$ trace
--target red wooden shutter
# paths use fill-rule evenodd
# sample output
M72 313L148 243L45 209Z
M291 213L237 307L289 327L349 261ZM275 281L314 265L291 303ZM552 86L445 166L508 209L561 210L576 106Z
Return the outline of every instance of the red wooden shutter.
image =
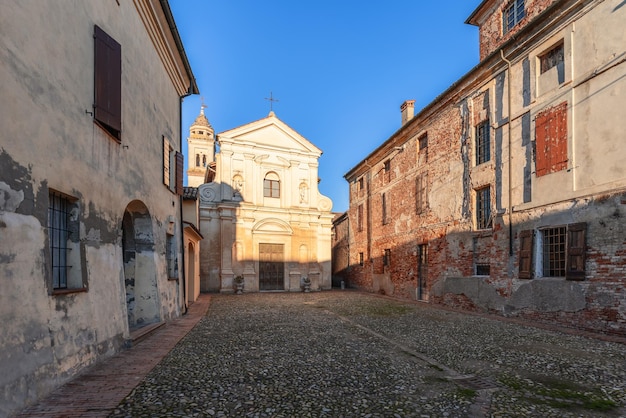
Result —
M121 45L112 38L96 25L94 32L95 43L94 106L94 118L103 125L106 130L118 139L120 139L121 126Z
M533 230L524 230L519 233L520 244L519 255L519 279L532 279L532 264L533 242Z
M579 223L577 224L568 225L567 230L567 246L566 269L566 279L575 280L585 280L585 247L586 223Z
M558 105L539 112L536 117L535 131L536 141L536 151L535 160L537 177L563 170L567 168L568 159L567 154L567 102L563 102Z
M184 162L184 156L181 152L176 152L175 156L176 162L176 194L183 195L183 184Z

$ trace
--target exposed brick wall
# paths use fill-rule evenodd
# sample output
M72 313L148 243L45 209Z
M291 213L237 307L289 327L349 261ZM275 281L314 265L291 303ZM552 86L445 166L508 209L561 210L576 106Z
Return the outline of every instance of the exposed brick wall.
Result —
M525 7L526 13L524 18L512 29L506 33L503 33L502 11L512 2L506 0L502 0L499 5L496 12L489 16L479 28L480 56L481 61L494 52L503 44L518 33L526 24L558 0L525 0Z

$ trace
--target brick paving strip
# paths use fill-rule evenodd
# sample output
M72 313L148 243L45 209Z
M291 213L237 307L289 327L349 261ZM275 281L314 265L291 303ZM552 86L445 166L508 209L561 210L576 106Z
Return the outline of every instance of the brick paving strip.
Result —
M187 314L162 326L136 345L97 365L65 384L37 403L20 412L14 417L107 417L118 405L171 350L199 321L207 312L211 298L208 294L201 294L197 301L189 307Z

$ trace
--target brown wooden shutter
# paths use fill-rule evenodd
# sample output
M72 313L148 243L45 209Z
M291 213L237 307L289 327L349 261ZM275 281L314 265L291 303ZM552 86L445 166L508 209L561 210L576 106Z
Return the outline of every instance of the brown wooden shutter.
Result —
M95 72L94 77L95 81L94 92L94 118L103 125L106 130L118 139L120 139L121 126L121 45L96 25L94 30L95 46Z
M566 279L575 280L585 280L585 247L586 223L579 223L577 224L568 225L567 230L567 247L566 270Z
M165 137L163 137L163 182L169 189L170 185L170 180L171 176L170 171L171 170L170 165L170 158L171 148L169 144L169 140Z
M184 156L181 152L176 152L175 156L176 162L176 194L183 195L183 184L184 162Z
M520 244L519 255L519 279L532 279L532 262L533 244L533 240L534 230L524 230L519 233Z

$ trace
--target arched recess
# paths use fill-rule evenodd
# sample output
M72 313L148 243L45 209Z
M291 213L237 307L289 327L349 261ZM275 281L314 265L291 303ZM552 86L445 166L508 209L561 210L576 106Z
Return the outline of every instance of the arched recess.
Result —
M186 261L187 259L187 272L186 277L188 286L187 295L187 302L193 303L195 301L196 285L196 277L195 270L196 272L195 261L195 247L193 242L189 242L188 245Z
M152 220L149 211L143 202L135 200L126 207L123 218L122 227L122 241L124 276L124 285L125 289L128 324L131 331L149 324L160 321L160 305L158 297L157 278L157 268Z

